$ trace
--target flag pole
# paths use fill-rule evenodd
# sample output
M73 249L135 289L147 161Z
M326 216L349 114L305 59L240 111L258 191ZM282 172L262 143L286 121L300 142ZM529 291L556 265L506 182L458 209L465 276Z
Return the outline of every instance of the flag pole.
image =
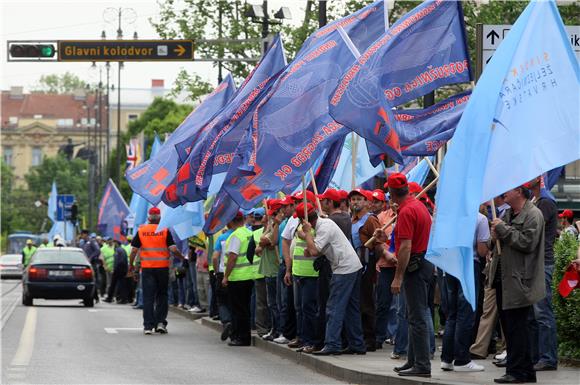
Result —
M351 137L351 190L354 190L356 186L356 180L355 176L356 170L356 161L358 145L358 139L353 130Z
M317 206L319 214L323 213L322 212L321 204L318 195L318 191L313 171L311 167L310 172L311 178Z
M428 157L423 158L425 159L429 166L432 171L436 177L439 177L439 173L438 171L432 163L428 158Z
M494 198L490 199L490 203L492 214L492 218L493 220L497 219L496 209L495 207ZM501 248L499 240L496 240L496 246L499 256L501 253Z
M304 214L304 218L307 222L308 218L307 204L306 189L306 184L304 174L302 177L302 184L303 196Z
M436 176L416 197L417 199L424 195L428 191L434 186L435 186L439 178L440 177ZM386 230L390 225L396 221L398 215L396 215L393 217L383 225L380 229L382 231ZM374 235L363 245L368 248L372 246L372 244L376 238L375 239Z

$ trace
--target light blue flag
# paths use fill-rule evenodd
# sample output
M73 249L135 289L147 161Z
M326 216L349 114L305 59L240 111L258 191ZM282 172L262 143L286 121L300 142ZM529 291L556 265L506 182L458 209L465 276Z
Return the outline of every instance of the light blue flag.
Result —
M54 223L56 223L57 203L57 194L58 196L57 190L56 183L57 182L53 181L51 190L48 201L48 208L47 215L50 220Z
M55 221L52 226L48 234L48 239L52 240L57 234L68 243L74 241L75 237L75 227L73 223L69 221Z
M426 258L458 279L469 302L475 308L476 300L473 276L473 244L479 205L534 178L547 171L580 158L579 112L580 98L580 70L554 1L532 1L520 16L482 74L456 130L452 143L444 160L436 197L436 212Z
M340 189L350 191L352 187L352 176L353 138L357 149L355 154L356 158L355 171L355 186L359 186L366 181L378 174L382 173L384 169L382 163L375 167L371 164L367 149L366 140L357 134L353 133L347 136L334 174L329 184L329 188Z
M409 171L406 175L408 182L415 182L422 186L423 185L430 170L430 168L426 160L422 159L418 164ZM434 157L429 157L429 159L432 163Z

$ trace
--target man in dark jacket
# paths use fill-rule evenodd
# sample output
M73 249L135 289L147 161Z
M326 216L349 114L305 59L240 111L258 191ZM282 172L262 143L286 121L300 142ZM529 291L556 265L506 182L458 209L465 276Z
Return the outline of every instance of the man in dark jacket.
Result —
M496 299L507 347L507 357L506 374L500 378L493 380L497 383L511 383L536 382L528 339L529 330L527 319L533 305L545 297L544 268L544 221L542 213L530 200L532 192L522 185L505 193L505 201L510 207L501 219L493 219L492 224L492 240L499 240L500 251L495 247L489 278L496 290Z
M113 271L107 297L103 302L112 302L114 296L116 296L118 304L125 304L129 302L128 295L128 284L127 280L128 264L128 257L126 252L118 240L113 240L114 254L114 260Z

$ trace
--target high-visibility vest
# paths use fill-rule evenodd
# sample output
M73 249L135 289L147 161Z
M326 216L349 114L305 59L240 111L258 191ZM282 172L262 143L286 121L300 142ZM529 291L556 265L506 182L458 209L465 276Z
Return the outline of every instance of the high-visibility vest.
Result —
M41 244L41 246L40 244L38 248L45 248L48 246L44 244Z
M247 253L250 237L252 237L252 232L244 226L241 226L230 235L226 241L226 248L224 264L224 268L227 266L229 245L233 237L237 237L241 243L239 253L237 256L235 265L228 278L229 281L245 281L254 279L254 268L247 258Z
M157 224L146 224L139 227L138 234L141 245L139 252L141 264L141 268L168 268L170 265L170 253L167 244L167 238L168 230L164 229L159 232L156 231L158 226Z
M315 271L313 265L315 258L305 256L305 250L307 247L306 241L301 239L297 236L295 236L295 245L293 254L292 265L292 273L294 276L305 277L318 277L319 273ZM312 230L313 235L315 230Z
M103 256L105 265L107 269L112 271L113 270L114 262L114 248L108 245L109 244L104 244L100 249Z
M28 266L29 263L32 256L37 249L35 246L31 246L33 247L24 247L23 251L24 257L24 266Z
M121 245L121 246L125 251L127 255L128 261L129 263L130 261L130 255L132 248L130 244L124 244L126 245Z
M264 275L260 274L259 271L259 266L261 258L258 254L254 252L253 262L254 272L254 279L260 279L264 278ZM256 230L252 232L252 233L256 249L259 245L260 239L263 234L264 229L263 227L261 228Z

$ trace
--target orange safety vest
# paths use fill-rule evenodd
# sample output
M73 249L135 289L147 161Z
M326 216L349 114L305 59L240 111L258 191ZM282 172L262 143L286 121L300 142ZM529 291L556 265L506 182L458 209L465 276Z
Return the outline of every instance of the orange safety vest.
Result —
M139 239L141 243L140 251L139 252L142 268L168 268L170 264L170 253L167 244L167 238L168 230L164 229L159 232L156 231L158 224L146 224L141 226L138 231Z

